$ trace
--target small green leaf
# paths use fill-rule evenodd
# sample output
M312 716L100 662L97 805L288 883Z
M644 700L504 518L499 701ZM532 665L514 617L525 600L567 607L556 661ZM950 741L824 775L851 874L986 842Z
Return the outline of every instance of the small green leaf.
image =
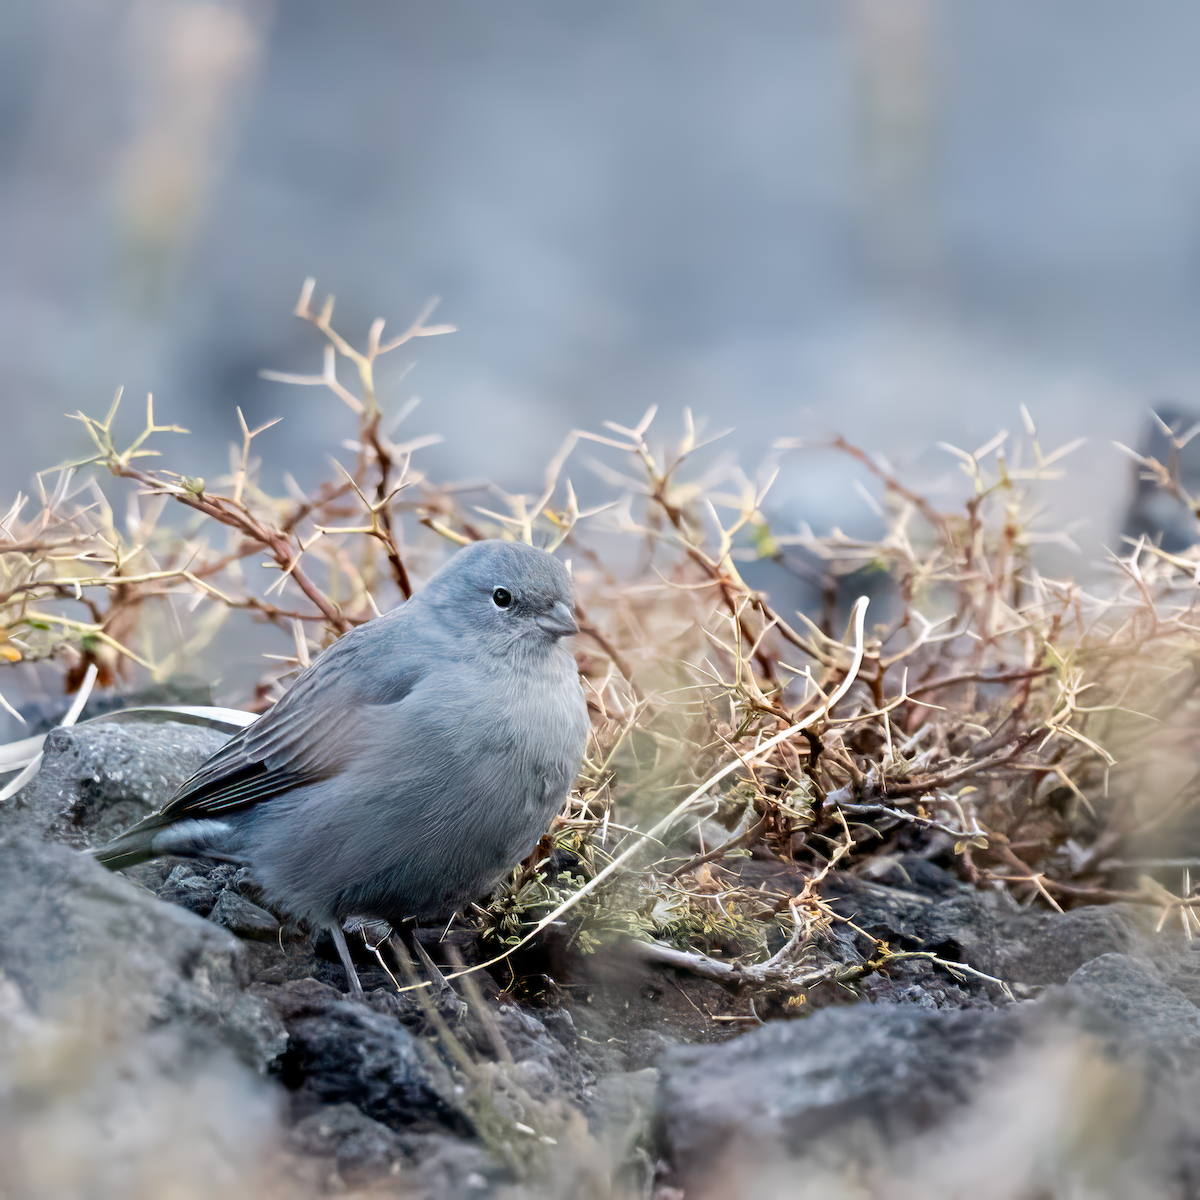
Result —
M779 548L772 535L769 526L766 522L751 525L750 534L759 558L776 558L780 553Z

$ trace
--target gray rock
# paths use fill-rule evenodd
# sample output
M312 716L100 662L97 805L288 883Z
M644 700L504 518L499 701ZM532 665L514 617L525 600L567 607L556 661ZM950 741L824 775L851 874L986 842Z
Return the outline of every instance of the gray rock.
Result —
M1003 999L1001 990L967 975L957 982L947 969L922 958L891 963L885 972L873 973L857 985L857 991L873 1002L912 1004L928 1009L994 1007L992 996Z
M172 868L164 881L156 890L160 899L182 906L202 916L209 916L228 884L241 868L233 864L212 864L196 862L192 863L180 863Z
M823 1009L808 1019L770 1023L723 1044L672 1048L661 1059L660 1109L667 1150L685 1180L704 1175L736 1144L746 1153L836 1154L867 1127L871 1134L892 1141L924 1129L969 1099L989 1064L1013 1051L1022 1026L1014 1010L926 1010L900 1005L883 1004Z
M905 948L929 950L950 961L959 961L1010 983L1041 986L1065 983L1072 973L1088 961L1106 953L1146 954L1147 931L1140 915L1128 905L1091 906L1060 913L1012 909L998 896L969 891L940 897L899 888L885 887L842 876L834 887L833 906L840 915L847 916L868 933Z
M338 1177L346 1183L360 1184L391 1175L399 1174L405 1155L404 1145L399 1136L386 1126L368 1117L351 1103L341 1103L326 1106L302 1120L289 1132L288 1143L290 1148L300 1153L321 1157L335 1158Z
M51 734L40 774L16 799L0 808L0 1111L0 1155L6 1180L23 1196L56 1191L107 1198L162 1192L165 1164L176 1178L254 1178L274 1151L282 1091L266 1070L287 1045L283 1022L261 999L245 993L246 954L232 934L184 909L164 902L51 837L86 845L144 814L222 741L221 735L176 725L151 727L95 725Z
M512 1182L510 1170L502 1166L478 1144L444 1134L405 1134L401 1135L406 1150L411 1157L411 1165L406 1165L402 1174L403 1197L415 1200L487 1200L499 1196L506 1200L539 1200L542 1194L503 1186Z
M1109 952L1088 962L1070 977L1066 989L1083 1006L1111 1018L1120 1028L1122 1039L1133 1045L1150 1049L1174 1063L1184 1064L1200 1052L1200 1011L1181 990L1168 983L1150 963Z
M662 1056L659 1101L663 1147L688 1195L709 1196L707 1181L743 1171L767 1192L789 1172L841 1175L853 1164L886 1176L912 1174L935 1193L939 1171L929 1164L955 1162L951 1146L983 1137L1007 1149L1022 1143L1027 1174L1010 1192L1022 1195L1047 1170L1069 1191L1098 1171L1108 1180L1093 1194L1124 1197L1139 1178L1174 1196L1167 1182L1200 1178L1200 1142L1192 1115L1200 1090L1200 1010L1148 960L1107 952L1076 969L1065 986L1048 988L1040 1000L993 1010L927 1010L916 1005L870 1004L822 1009L809 1018L766 1025L724 1044L677 1048ZM1045 1113L1041 1119L1016 1118L1019 1111Z
M104 995L122 1019L177 1023L189 1035L225 1043L260 1071L281 1052L287 1039L278 1018L261 1001L244 993L245 961L237 940L184 910L159 903L141 889L72 850L40 839L83 845L101 843L157 805L227 739L227 735L199 726L167 722L152 724L92 724L50 732L38 776L0 811L0 829L11 831L0 864L0 964L36 1009L49 997Z
M1194 1004L1200 1005L1200 940L1190 940L1162 933L1148 939L1137 955L1140 959L1151 961L1165 982L1178 989Z
M414 1128L432 1131L449 1128L468 1133L469 1125L457 1105L450 1079L430 1051L394 1017L348 1001L333 988L310 979L277 985L254 985L250 991L267 1001L285 1023L289 1043L280 1063L280 1078L295 1095L295 1109L307 1115L321 1105L350 1103L375 1120L395 1129Z
M578 1090L578 1066L561 1042L551 1036L543 1022L536 1017L514 1005L500 1005L496 1018L496 1026L515 1063L514 1076L533 1096L544 1097L554 1093Z
M998 913L986 945L979 947L974 956L981 969L1007 980L1034 985L1060 984L1085 963L1104 954L1141 954L1146 943L1147 929L1139 912L1129 905L1115 904L1105 906L1090 906L1062 913L1042 912Z
M271 939L277 936L282 926L272 913L260 907L230 887L226 887L219 895L209 915L212 921L229 929L238 936L261 939Z
M0 817L2 828L51 837L78 847L103 844L167 800L175 789L228 740L228 735L200 726L164 721L160 723L97 724L54 729L47 735L42 763L37 775L13 800Z
M188 912L163 903L67 847L11 836L0 841L0 967L36 1013L55 1012L72 1003L104 1006L107 1020L130 1036L138 1029L170 1024L200 1046L223 1042L259 1071L279 1055L286 1041L281 1023L262 1001L245 993L241 945L226 932Z
M267 1178L274 1173L280 1105L278 1086L239 1062L231 1052L187 1030L180 1020L147 1026L131 1018L123 996L73 992L44 1002L39 1013L28 1005L15 984L0 972L0 1168L6 1196L29 1198L55 1196L110 1200L170 1194L174 1180L198 1181L206 1194L263 1195L266 1189L247 1190L233 1182Z

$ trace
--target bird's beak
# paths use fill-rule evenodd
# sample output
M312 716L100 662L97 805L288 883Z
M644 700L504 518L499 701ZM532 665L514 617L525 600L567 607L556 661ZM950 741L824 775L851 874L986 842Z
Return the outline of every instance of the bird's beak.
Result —
M572 610L564 601L557 601L549 612L536 617L536 622L540 628L555 637L571 636L578 633L579 629Z

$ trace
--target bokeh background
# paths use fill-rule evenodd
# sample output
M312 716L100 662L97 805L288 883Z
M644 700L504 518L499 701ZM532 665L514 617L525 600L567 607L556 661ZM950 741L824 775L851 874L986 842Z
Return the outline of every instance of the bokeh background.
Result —
M1200 385L1200 70L1200 8L1179 0L741 0L611 0L601 5L544 0L286 0L40 0L8 5L0 29L0 467L10 495L41 468L86 448L67 411L102 412L115 386L157 394L159 415L195 431L171 465L217 475L241 405L250 423L286 416L261 447L271 471L315 480L349 426L336 401L258 378L258 369L319 370L318 335L289 314L305 274L339 296L339 326L360 336L376 314L402 327L434 293L460 334L421 342L383 381L388 402L425 398L408 429L447 435L422 461L438 478L488 476L510 488L530 487L568 430L609 418L631 423L652 402L669 430L685 404L724 427L750 469L775 439L843 432L934 493L962 478L937 440L974 448L1032 411L1045 448L1088 434L1047 514L1082 546L1081 571L1118 543L1133 470L1110 441L1138 442L1150 404L1187 410ZM845 459L809 451L789 456L772 500L778 522L865 529L874 521Z

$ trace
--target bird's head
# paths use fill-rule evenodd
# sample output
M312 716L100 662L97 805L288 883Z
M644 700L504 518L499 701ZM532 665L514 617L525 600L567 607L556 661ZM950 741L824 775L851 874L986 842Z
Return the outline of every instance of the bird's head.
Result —
M488 540L471 543L457 552L430 580L421 596L424 602L433 604L447 622L487 636L499 650L516 644L548 646L579 632L574 613L574 592L571 577L563 564L545 552L520 542Z

